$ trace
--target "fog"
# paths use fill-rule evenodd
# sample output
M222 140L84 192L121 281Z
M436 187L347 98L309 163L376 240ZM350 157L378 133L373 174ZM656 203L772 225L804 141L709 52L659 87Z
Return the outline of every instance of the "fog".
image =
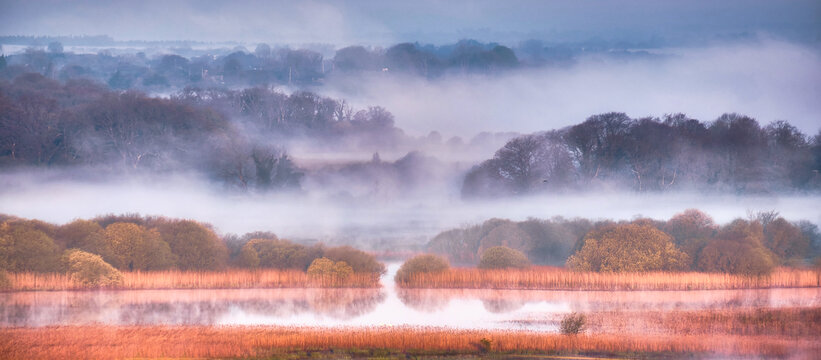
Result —
M58 326L254 326L369 329L457 329L524 333L575 333L564 320L587 326L584 342L617 346L619 335L649 336L647 343L627 341L638 349L726 346L692 342L702 333L774 349L777 357L817 345L812 336L787 329L821 307L821 291L809 266L821 265L821 25L819 0L629 1L476 0L136 1L0 0L0 333ZM166 268L172 272L155 274L173 281L177 271L238 272L240 277L269 276L254 269L266 268L286 282L237 280L239 288L130 290L129 275ZM561 266L568 271L653 271L645 280L630 275L604 275L592 288L633 290L580 290L571 278L536 285ZM413 289L416 271L430 272L437 261L399 263L422 252L446 255L455 276ZM100 285L96 291L21 291L52 288L39 278L75 289ZM480 353L501 349L499 340L478 336ZM657 271L718 272L682 280ZM538 274L484 271L499 266L529 267ZM63 225L78 219L94 219L59 228L16 217ZM254 288L285 282L301 288ZM411 281L393 280L401 265ZM460 271L472 271L466 284L457 284ZM701 290L720 287L722 274L732 290ZM313 288L330 284L371 288ZM306 272L292 278L278 270ZM603 221L636 221L624 226Z
M457 191L421 193L405 196L398 194L382 198L342 198L314 193L291 194L226 192L223 188L185 175L140 177L122 177L117 180L97 181L75 175L75 180L66 180L66 173L40 171L33 174L5 174L0 177L0 212L62 224L77 218L91 218L98 215L132 213L192 219L213 224L218 232L240 234L253 231L271 231L282 237L298 240L317 240L332 244L354 244L370 250L401 249L419 250L432 237L441 231L469 224L478 224L490 218L504 218L519 221L532 217L547 218L554 217L629 220L638 216L665 219L688 208L697 208L714 217L717 223L726 223L736 218L746 218L750 212L775 210L790 221L805 219L821 225L820 197L816 195L740 196L725 194L691 192L657 193L613 192L572 193L491 200L461 200Z
M807 134L815 134L819 129L818 115L821 111L821 55L816 48L764 37L758 40L702 47L667 48L623 58L607 53L583 56L571 65L519 69L496 75L452 75L435 79L408 76L379 74L367 77L348 78L341 76L330 78L328 85L316 90L331 96L344 98L359 108L376 103L390 110L396 116L397 126L412 134L423 135L437 129L446 137L455 135L469 137L480 131L512 131L524 133L554 129L579 123L592 114L614 111L623 112L634 118L681 112L702 121L710 121L727 112L737 112L756 118L762 125L777 120L787 120Z

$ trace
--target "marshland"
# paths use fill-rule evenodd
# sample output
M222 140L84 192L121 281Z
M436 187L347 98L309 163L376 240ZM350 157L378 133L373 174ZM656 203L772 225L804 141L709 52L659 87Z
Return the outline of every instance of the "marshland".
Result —
M512 2L255 1L71 2L42 0L0 2L0 359L245 358L815 358L821 351L821 106L818 4L813 1L570 2L517 0Z

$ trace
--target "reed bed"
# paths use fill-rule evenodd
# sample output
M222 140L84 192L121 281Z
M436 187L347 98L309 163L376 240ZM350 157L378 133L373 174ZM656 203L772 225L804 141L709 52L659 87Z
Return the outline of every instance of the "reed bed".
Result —
M298 303L312 299L316 300L330 298L342 303L373 298L379 299L385 296L385 289L381 288L273 288L261 289L147 289L135 291L108 291L91 293L83 291L23 291L3 293L0 297L0 306L41 306L47 304L58 304L63 302L76 303L83 303L94 299L111 305L128 306L136 306L157 303L192 303L217 301L231 303L262 301Z
M821 339L821 307L812 308L772 308L681 311L612 311L594 312L587 314L588 331L598 334L685 335L736 335L759 336L782 336L794 338L808 338Z
M344 279L332 277L325 277L319 278L310 276L304 272L288 270L248 270L233 269L221 272L180 271L174 270L167 271L123 272L123 281L121 285L105 287L109 289L127 290L148 289L226 289L249 288L362 288L379 287L379 275L368 273L355 273ZM90 288L74 280L69 275L61 273L28 273L9 273L11 287L7 290L16 291L47 290L84 290Z
M269 357L286 350L371 349L389 349L402 352L427 351L440 351L450 354L473 354L482 351L481 339L488 339L492 352L597 353L715 354L729 356L753 356L810 358L815 354L821 353L821 343L815 338L791 338L787 337L722 335L714 336L683 335L679 336L579 335L575 336L508 331L448 330L442 329L402 328L335 329L272 327L163 327L159 326L137 327L79 326L75 327L13 328L0 329L0 353L7 359L91 358L95 359L168 357L180 358Z
M720 273L686 272L613 273L576 272L556 267L532 267L528 269L485 270L472 268L455 268L439 273L414 273L407 282L398 283L403 288L466 288L552 290L705 290L816 287L821 286L821 272L813 270L779 268L770 275L753 277Z

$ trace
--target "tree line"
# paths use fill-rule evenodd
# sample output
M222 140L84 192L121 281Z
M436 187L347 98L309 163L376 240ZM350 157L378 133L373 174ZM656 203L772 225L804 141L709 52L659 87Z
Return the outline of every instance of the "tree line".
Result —
M544 220L534 219L518 222L500 219L491 219L481 224L444 231L430 240L426 247L427 251L447 256L453 263L473 265L479 263L483 254L494 247L505 246L522 252L535 264L569 267L576 270L613 272L628 271L680 271L689 270L759 275L768 273L778 266L804 266L814 262L821 265L821 235L817 226L808 221L790 222L772 211L753 214L746 219L740 218L719 226L709 215L691 208L665 221L643 218L630 221L594 221L586 219L565 219L560 217Z
M463 40L453 44L438 46L415 43L400 43L387 48L366 48L362 46L349 46L336 50L333 57L326 59L321 52L309 48L293 49L286 47L274 47L261 42L252 52L241 46L230 49L211 49L203 52L177 47L178 53L165 53L150 57L143 52L116 55L103 51L97 54L77 54L65 51L61 42L52 40L44 49L32 47L19 54L0 57L0 78L10 79L26 72L36 72L50 78L66 81L72 79L88 79L107 84L115 90L138 89L149 91L163 91L188 87L220 87L285 85L304 86L321 85L326 78L336 73L388 72L428 77L436 77L453 72L496 72L517 67L519 62L513 50L497 43L483 43L473 40Z
M591 116L584 122L561 129L520 136L511 140L496 152L494 156L471 169L463 180L462 193L464 197L487 197L608 188L628 188L636 191L713 190L734 193L767 193L791 191L818 191L821 187L821 130L814 136L808 136L786 121L776 121L762 127L754 118L733 113L725 114L711 122L702 122L682 114L667 115L660 119L653 117L633 119L622 113L613 112Z
M293 162L282 145L288 139L303 137L361 144L371 141L384 145L400 141L404 134L393 124L393 116L383 108L375 107L356 111L344 102L304 92L287 95L271 89L255 88L240 90L197 89L189 88L167 99L150 97L134 91L117 92L86 80L57 81L29 72L10 81L0 81L0 168L96 166L115 170L152 171L192 170L229 185L245 189L298 189L303 172Z
M97 261L95 256L105 262L98 266L109 266L124 271L180 270L213 271L229 268L265 268L287 270L308 271L315 260L322 259L315 267L319 271L330 261L344 272L349 267L352 272L382 274L386 269L372 255L349 246L329 247L319 244L309 246L281 239L271 232L252 232L241 236L230 234L220 237L210 225L190 220L134 215L108 215L90 219L79 219L63 225L56 225L37 220L24 219L0 214L0 270L15 272L61 272L73 262Z

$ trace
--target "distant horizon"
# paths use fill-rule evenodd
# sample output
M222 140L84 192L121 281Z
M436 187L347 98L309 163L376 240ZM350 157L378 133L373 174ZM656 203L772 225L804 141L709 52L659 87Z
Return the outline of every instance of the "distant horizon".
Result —
M121 41L187 41L224 42L228 41L289 43L382 44L416 41L435 44L466 38L504 43L528 39L564 42L576 42L588 39L635 42L662 41L669 44L697 44L730 37L763 34L804 43L821 42L821 24L817 20L821 5L815 1L712 1L663 2L636 0L616 3L591 0L569 2L525 0L501 3L493 1L441 1L427 0L404 3L373 1L349 1L329 2L246 1L225 3L217 1L144 1L138 3L123 1L100 2L90 1L14 1L2 0L0 8L0 34L16 33L55 36L62 34L105 34Z

